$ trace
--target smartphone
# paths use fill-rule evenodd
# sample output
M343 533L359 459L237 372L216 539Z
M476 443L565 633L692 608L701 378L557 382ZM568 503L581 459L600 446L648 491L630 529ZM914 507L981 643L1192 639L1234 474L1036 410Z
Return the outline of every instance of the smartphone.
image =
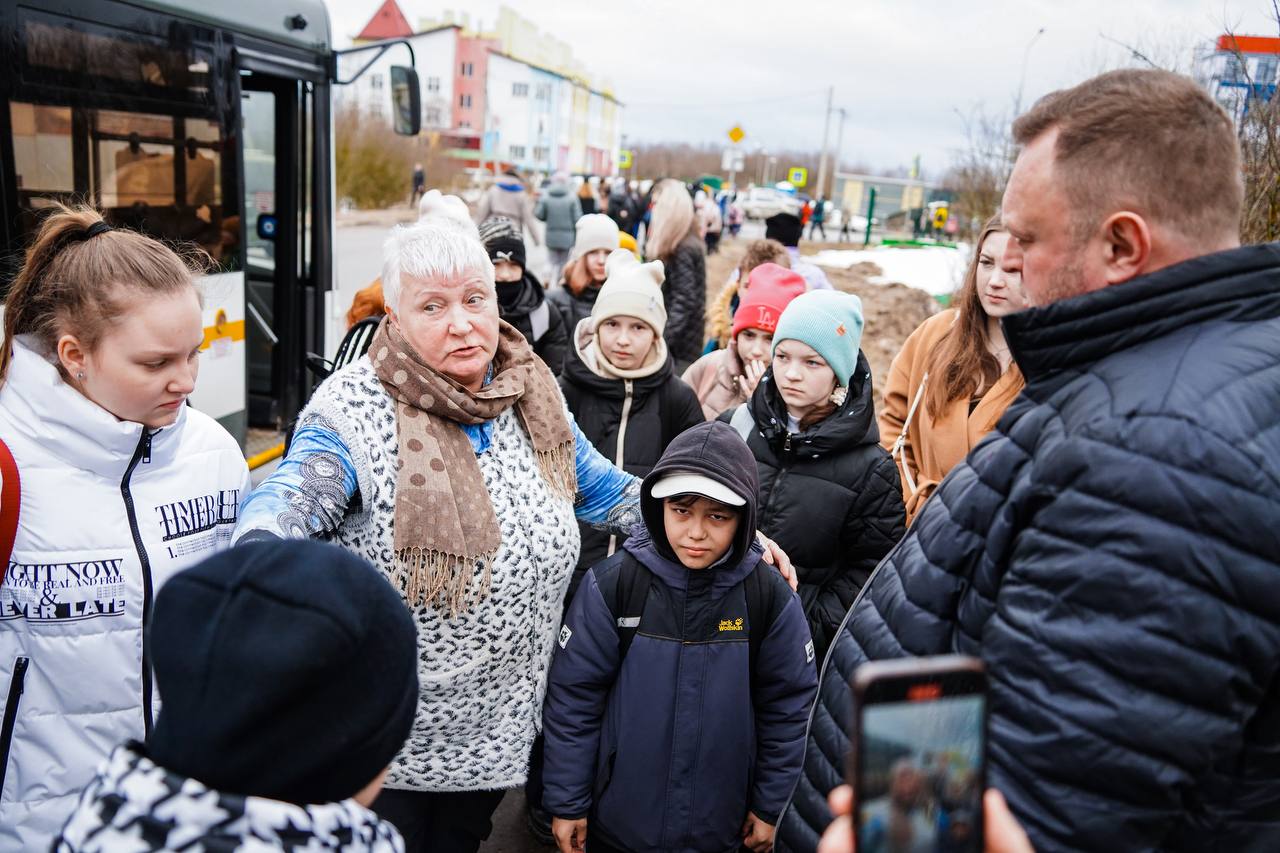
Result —
M977 658L955 655L870 662L856 669L853 686L854 715L848 773L855 793L854 827L857 853L980 853L983 849L982 796L986 786L987 688L984 666Z

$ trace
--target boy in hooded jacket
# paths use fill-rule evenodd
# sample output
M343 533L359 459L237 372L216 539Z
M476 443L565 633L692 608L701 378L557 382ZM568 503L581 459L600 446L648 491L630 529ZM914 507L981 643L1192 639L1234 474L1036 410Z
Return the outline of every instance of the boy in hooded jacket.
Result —
M533 347L535 352L557 376L562 371L569 347L569 332L559 309L548 297L542 284L526 267L526 249L517 223L505 217L493 216L479 228L480 237L495 269L495 284L501 319L516 327Z
M750 451L733 429L720 422L701 423L677 437L642 484L641 499L643 522L618 553L589 571L568 611L551 671L544 716L546 754L544 806L554 815L553 830L562 853L583 850L589 837L591 851L733 851L745 846L761 853L772 845L773 827L802 769L805 724L816 687L813 648L799 599L766 563L754 534L758 482Z

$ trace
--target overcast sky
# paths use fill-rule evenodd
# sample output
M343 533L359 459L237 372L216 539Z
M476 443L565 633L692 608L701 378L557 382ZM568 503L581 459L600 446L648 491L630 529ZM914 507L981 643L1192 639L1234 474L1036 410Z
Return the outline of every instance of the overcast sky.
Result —
M1269 0L954 0L805 0L789 3L779 0L650 0L624 3L613 0L507 0L506 4L571 45L592 75L607 79L625 105L623 130L629 141L727 142L725 133L737 122L746 130L745 148L819 148L828 86L835 86L834 106L846 108L842 160L885 169L907 164L919 153L927 175L943 172L965 140L965 116L980 108L991 114L1012 112L1026 58L1023 107L1049 91L1074 84L1099 71L1139 62L1109 39L1137 47L1162 65L1190 69L1195 45L1208 44L1228 27L1241 34L1278 35ZM379 6L381 0L327 0L337 45L347 44ZM399 0L411 24L449 8L463 9L489 26L495 20L500 0L453 2Z

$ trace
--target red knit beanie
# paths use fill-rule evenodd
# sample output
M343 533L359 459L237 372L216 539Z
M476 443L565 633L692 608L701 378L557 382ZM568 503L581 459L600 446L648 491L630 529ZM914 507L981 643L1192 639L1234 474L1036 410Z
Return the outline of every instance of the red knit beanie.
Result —
M803 277L797 273L774 263L764 263L754 268L750 273L748 290L734 314L731 336L735 338L743 329L754 328L772 334L783 311L790 301L806 291L807 286Z

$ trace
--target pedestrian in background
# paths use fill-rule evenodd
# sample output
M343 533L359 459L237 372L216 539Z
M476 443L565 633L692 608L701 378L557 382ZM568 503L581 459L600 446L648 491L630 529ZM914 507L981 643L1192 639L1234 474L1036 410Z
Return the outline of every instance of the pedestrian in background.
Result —
M791 259L791 267L805 278L811 290L832 290L832 285L821 268L803 258L799 252L798 245L803 234L803 225L799 216L787 212L782 212L765 219L765 238L776 240L785 247Z
M195 270L163 243L135 232L110 227L96 210L56 206L44 220L5 299L3 348L0 357L0 453L11 456L15 466L1 465L8 517L16 513L15 537L1 545L5 568L0 578L0 679L4 726L0 733L0 850L46 850L98 765L121 741L145 739L152 732L157 699L151 670L157 644L147 629L158 611L152 594L180 570L230 545L231 533L250 487L250 475L238 443L218 422L186 402L194 389L205 335Z
M549 188L536 204L535 217L546 224L545 241L548 253L549 274L547 282L558 282L575 240L577 221L584 215L577 196L571 193L568 187L568 176L562 172L557 172L553 177Z
M703 197L699 213L706 246L707 254L715 254L718 250L718 246L723 228L723 222L719 204L708 194Z
M813 204L812 211L809 222L809 239L813 241L815 231L821 232L824 242L827 238L824 225L828 204L822 195Z
M531 197L518 173L512 169L505 172L482 196L475 214L475 224L482 225L490 216L503 216L516 222L520 229L522 236L527 230L535 246L540 245Z
M664 179L654 189L654 205L644 251L647 259L663 261L666 277L663 292L667 314L667 326L664 335L677 372L682 372L701 355L703 343L704 314L706 298L705 246L700 238L692 200L685 185L673 179Z
M796 566L801 597L820 664L846 613L877 564L903 536L905 515L897 472L890 454L879 445L869 364L860 349L863 321L861 302L855 295L832 291L811 291L793 298L782 312L772 336L772 364L747 403L720 416L734 426L748 443L758 466L763 499L758 520L763 531L785 545Z
M411 207L416 207L420 198L426 191L426 179L424 167L420 162L414 165L412 176L412 192Z
M638 210L625 178L615 178L609 191L606 211L617 225L619 230L635 236L637 225Z
M578 187L577 196L582 216L599 212L599 207L597 197L591 181L591 176L586 176Z
M929 318L910 335L892 364L879 415L880 441L898 461L909 524L943 478L991 430L1025 385L1021 371L1013 360L999 320L1028 307L1019 273L1002 268L1010 238L997 216L987 222L978 239L974 256L951 308Z
M177 574L158 591L151 631L155 679L164 700L148 742L120 743L92 780L52 848L55 853L109 853L121 850L339 850L354 853L398 853L405 848L396 828L369 810L410 731L418 698L416 627L393 588L366 562L338 546L307 542L243 544Z

